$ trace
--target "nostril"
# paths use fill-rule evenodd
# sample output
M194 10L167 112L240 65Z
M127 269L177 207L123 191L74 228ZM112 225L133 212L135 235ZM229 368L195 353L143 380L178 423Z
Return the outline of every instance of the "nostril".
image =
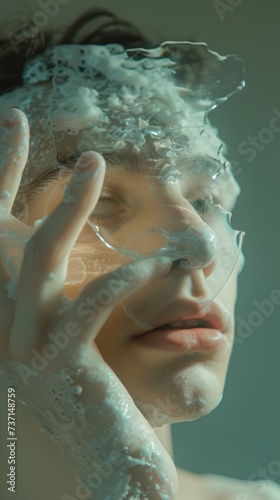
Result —
M173 236L169 235L169 242L173 245L176 250L175 253L179 262L180 260L180 267L185 270L199 269L203 269L209 266L215 259L217 252L217 239L216 234L210 227L205 225L205 227L198 228L191 226L186 231L179 233L173 233Z

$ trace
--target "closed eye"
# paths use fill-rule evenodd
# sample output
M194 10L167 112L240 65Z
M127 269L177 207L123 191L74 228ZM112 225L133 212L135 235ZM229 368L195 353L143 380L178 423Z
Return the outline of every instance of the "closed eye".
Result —
M107 217L112 219L112 218L120 215L123 213L123 209L122 205L119 200L118 200L113 197L101 194L101 195L95 207L90 216L92 218L96 220L100 220Z

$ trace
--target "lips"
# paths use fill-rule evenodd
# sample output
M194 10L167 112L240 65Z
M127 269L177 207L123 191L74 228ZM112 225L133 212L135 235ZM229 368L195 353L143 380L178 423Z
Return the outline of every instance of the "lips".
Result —
M167 352L167 355L182 354L187 356L199 353L199 355L207 356L211 356L228 349L229 343L229 337L225 334L228 329L230 316L227 310L221 308L218 304L213 302L204 307L196 301L180 301L172 305L172 312L167 315L164 310L161 319L143 332L134 335L133 339L137 348L156 351ZM181 311L185 311L184 315Z
M177 328L184 329L200 327L212 327L209 322L204 320L198 319L188 319L186 320L178 320L168 323L170 324L160 326L159 328Z
M193 312L182 314L182 305L176 309L176 306L168 316L164 317L164 313L160 320L154 322L150 330L152 332L156 330L171 329L185 330L190 329L201 328L217 330L225 334L229 321L228 312L220 307L218 304L213 302L207 306L207 308L202 308L198 303L184 301L184 310ZM137 336L147 334L147 329L145 331L137 334ZM204 309L208 310L204 313Z

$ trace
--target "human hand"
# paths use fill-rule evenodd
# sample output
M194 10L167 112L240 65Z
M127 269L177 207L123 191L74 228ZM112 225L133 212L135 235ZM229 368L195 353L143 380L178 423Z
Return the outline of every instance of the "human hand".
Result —
M157 438L153 430L136 406L123 384L103 359L94 342L97 335L114 307L161 273L169 264L163 259L145 259L118 269L118 278L111 272L90 282L75 300L62 300L70 252L99 197L105 173L105 162L102 156L92 152L84 153L80 158L61 202L39 227L30 227L10 214L28 157L29 145L29 128L26 116L18 110L13 110L13 122L8 122L1 146L2 164L0 175L0 252L1 348L1 373L16 390L17 395L42 430L47 433L69 461L87 498L137 498L142 495L149 499L176 499L177 479L175 466ZM100 306L93 320L87 320L78 312L86 299L97 299L99 291L111 290L112 299L109 306Z

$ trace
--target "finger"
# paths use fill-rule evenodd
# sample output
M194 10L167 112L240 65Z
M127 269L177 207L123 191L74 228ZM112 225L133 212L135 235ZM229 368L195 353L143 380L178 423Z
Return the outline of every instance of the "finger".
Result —
M64 288L67 271L68 257L74 244L89 216L97 203L103 183L105 172L105 159L100 155L93 152L83 153L78 161L70 182L65 191L63 200L49 216L27 243L19 279L17 291L17 304L15 318L11 338L12 343L19 344L24 343L22 325L24 325L26 343L28 335L33 341L40 336L40 331L50 313L54 311Z
M92 281L87 285L65 314L63 319L59 325L59 332L66 332L69 328L76 332L73 339L73 344L79 343L92 344L100 329L106 321L111 313L113 308L153 279L157 278L168 271L171 268L172 262L170 258L162 257L142 259L134 263L122 267L113 272Z
M74 172L68 185L65 190L63 199L60 203L35 233L31 246L39 250L41 254L41 258L45 258L49 266L55 265L59 266L61 261L65 261L65 256L70 254L72 248L88 218L98 201L103 184L105 173L106 164L104 159L100 154L93 152L88 152L81 155L76 164Z
M4 210L6 213L10 213L21 182L22 174L27 161L29 149L29 128L27 118L23 112L13 107L5 116L1 132L0 157L1 170L0 171L0 209Z

